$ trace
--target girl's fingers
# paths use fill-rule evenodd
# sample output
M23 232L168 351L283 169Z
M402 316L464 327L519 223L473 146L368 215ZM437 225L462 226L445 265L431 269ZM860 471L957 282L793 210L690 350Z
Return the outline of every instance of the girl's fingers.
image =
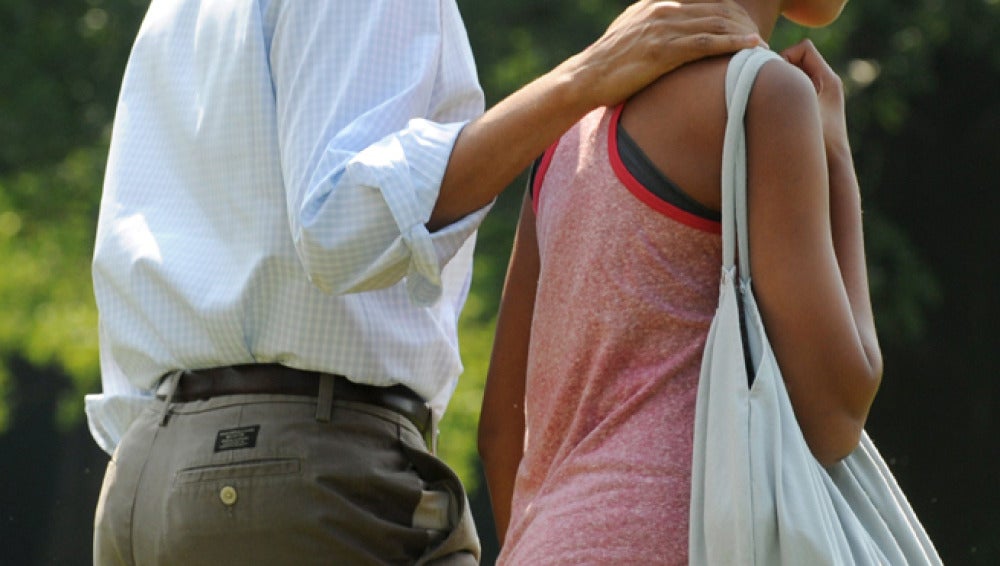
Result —
M818 93L822 91L824 85L839 82L839 78L810 40L806 39L780 52L782 56L790 63L802 69L812 81Z
M828 148L844 143L847 138L844 108L844 94L841 80L813 44L807 39L785 50L781 54L788 62L801 69L811 80L817 93L819 102L825 142Z

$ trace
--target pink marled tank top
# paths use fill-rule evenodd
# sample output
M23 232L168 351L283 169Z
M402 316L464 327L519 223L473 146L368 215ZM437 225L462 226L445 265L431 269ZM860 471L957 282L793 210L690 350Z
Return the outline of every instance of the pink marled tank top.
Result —
M686 564L692 440L696 389L705 340L717 305L721 249L718 224L690 215L653 196L630 175L619 158L615 141L618 111L607 108L595 110L565 134L543 164L543 181L535 189L538 239L541 265L531 338L526 388L527 446L517 477L510 527L499 563L516 565L575 564Z

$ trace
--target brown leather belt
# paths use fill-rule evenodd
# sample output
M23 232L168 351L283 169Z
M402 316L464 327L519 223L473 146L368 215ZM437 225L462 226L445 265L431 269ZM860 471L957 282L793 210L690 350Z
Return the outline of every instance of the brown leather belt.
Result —
M214 368L185 371L181 376L174 392L173 401L181 403L227 395L250 394L279 394L318 397L321 372L300 370L276 364L249 364ZM333 399L371 404L395 411L410 420L422 434L426 434L431 418L430 409L419 395L403 385L381 387L354 383L342 375L327 374L334 377Z

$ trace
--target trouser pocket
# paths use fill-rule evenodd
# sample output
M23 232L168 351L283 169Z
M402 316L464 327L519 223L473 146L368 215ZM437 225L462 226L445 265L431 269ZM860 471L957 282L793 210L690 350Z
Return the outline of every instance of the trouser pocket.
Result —
M419 503L414 512L413 523L415 527L426 528L431 535L431 542L425 554L415 563L419 566L426 565L444 566L449 565L461 566L478 564L481 552L480 544L464 488L452 469L425 449L421 442L404 433L401 437L403 449L417 473L426 484Z
M107 466L95 512L93 547L93 563L97 566L133 566L136 562L133 550L133 542L135 526L134 514L135 500L150 451L156 437L157 429L155 424L156 416L152 411L146 411L132 424L119 443Z

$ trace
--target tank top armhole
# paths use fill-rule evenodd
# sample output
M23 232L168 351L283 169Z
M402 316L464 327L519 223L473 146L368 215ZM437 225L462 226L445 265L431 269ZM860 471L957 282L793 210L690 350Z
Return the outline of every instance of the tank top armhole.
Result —
M559 141L554 142L535 163L532 169L531 177L529 180L529 189L532 201L533 210L537 216L541 189L542 188L545 176L550 165Z
M701 216L691 211L686 210L674 203L662 198L636 178L624 162L619 152L618 139L618 130L620 117L624 106L622 103L613 109L608 129L607 150L608 157L612 168L619 180L636 198L651 208L683 224L696 229L712 233L721 233L721 221Z

